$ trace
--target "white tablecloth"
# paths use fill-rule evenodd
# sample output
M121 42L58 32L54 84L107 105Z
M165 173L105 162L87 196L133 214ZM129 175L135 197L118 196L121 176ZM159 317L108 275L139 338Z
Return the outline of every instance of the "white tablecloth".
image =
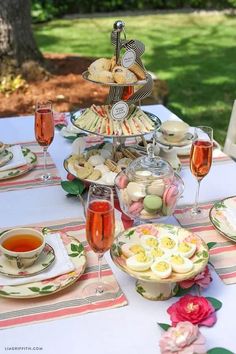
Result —
M112 269L129 302L128 306L110 310L74 317L2 330L0 336L0 354L5 353L8 347L42 347L41 354L79 354L117 354L122 352L132 354L154 354L159 353L158 343L161 332L156 322L170 323L169 316L166 312L171 303L176 302L176 298L161 302L154 302L146 300L136 293L134 286L135 280L115 267L107 253L106 258ZM6 227L71 217L83 217L81 206L76 199L66 197L60 186L39 188L0 193L0 227ZM203 295L215 297L223 302L223 308L217 312L218 322L211 328L201 327L201 331L207 338L207 349L223 346L236 353L236 344L234 322L236 315L236 308L234 303L236 296L236 285L224 285L213 271L213 283ZM236 194L236 165L233 161L226 164L213 166L209 174L202 182L200 197L200 201L209 201L230 196ZM34 140L33 117L0 119L0 140L9 143ZM50 153L60 172L62 178L65 179L66 173L63 167L63 160L71 151L71 143L56 132L55 138L49 149ZM181 173L185 183L184 195L181 199L179 205L193 203L196 183L188 168L184 168ZM159 104L154 106L146 106L145 110L155 113L162 121L172 118L176 118L169 110ZM174 222L174 218L170 218L170 222Z

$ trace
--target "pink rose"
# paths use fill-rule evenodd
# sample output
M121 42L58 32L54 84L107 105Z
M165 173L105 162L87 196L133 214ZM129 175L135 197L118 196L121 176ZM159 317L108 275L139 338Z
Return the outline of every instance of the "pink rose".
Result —
M179 283L180 287L184 289L187 289L193 286L193 285L197 285L201 287L202 288L207 288L210 283L212 280L211 274L209 269L207 265L206 267L203 271L193 278L191 279L185 280Z
M165 332L161 338L159 343L161 352L161 354L202 354L206 353L205 343L205 339L199 331L198 326L192 324L192 323L185 321L187 322L179 322L175 327L171 327Z
M200 296L185 295L179 300L168 308L167 311L170 315L173 327L174 325L175 327L177 323L183 321L188 321L194 324L204 325L209 327L213 325L216 321L216 317L215 310L211 303L204 297Z

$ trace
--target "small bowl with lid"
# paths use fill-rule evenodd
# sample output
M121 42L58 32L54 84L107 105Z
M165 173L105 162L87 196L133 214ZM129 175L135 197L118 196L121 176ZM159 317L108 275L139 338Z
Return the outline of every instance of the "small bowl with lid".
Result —
M159 157L154 156L152 144L148 149L148 156L140 157L135 160L124 170L118 174L115 180L115 185L120 204L121 210L132 219L146 222L149 221L155 221L158 219L171 215L174 211L177 203L184 189L184 184L182 180L174 171L169 163Z

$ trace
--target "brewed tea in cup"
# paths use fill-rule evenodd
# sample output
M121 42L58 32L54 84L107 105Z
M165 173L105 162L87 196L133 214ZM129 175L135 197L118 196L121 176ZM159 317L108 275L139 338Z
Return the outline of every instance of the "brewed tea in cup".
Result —
M32 265L37 259L41 253L45 245L45 239L43 234L39 231L34 229L28 228L17 228L4 232L0 238L0 249L5 257L6 257L11 264L19 269L23 269L28 267Z

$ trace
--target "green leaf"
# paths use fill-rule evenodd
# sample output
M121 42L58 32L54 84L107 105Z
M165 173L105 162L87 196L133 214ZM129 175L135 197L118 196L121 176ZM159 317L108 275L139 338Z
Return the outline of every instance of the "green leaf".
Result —
M202 255L204 258L208 258L209 255L207 251L204 250L202 253Z
M134 234L135 230L133 230L129 231L127 234L123 235L128 238L129 238Z
M177 293L173 296L178 297L182 296L190 292L194 287L194 285L192 286L191 287L186 289L182 288L179 286L179 291L178 289Z
M76 257L80 254L78 253L72 253L68 255L71 257Z
M0 290L0 295L10 295L8 293L2 290Z
M85 187L82 181L78 180L79 179L75 179L72 181L62 181L61 184L62 188L68 193L74 195L81 195L83 192L85 188Z
M205 260L201 258L202 259L198 259L198 260L193 263L196 264L206 261Z
M171 326L169 324L163 323L157 323L163 330L167 331Z
M213 248L217 243L218 242L211 242L207 243L207 245L209 250Z
M222 307L222 303L218 300L214 298L210 297L206 297L206 298L212 305L216 311L220 309Z
M33 292L40 292L40 288L36 287L29 287L29 291L30 290Z
M224 348L220 347L215 347L217 348L213 348L207 351L207 354L234 354L234 353Z
M42 291L45 291L50 289L54 286L53 285L49 285L44 287L40 290Z
M17 175L21 172L18 170L16 172L12 172L8 173L8 176L12 176L12 177Z
M136 291L141 295L143 296L143 292L144 294L145 292L144 288L140 285L137 285L136 287Z
M118 257L120 257L122 253L121 248L119 244L117 244L113 243L111 248L114 255Z
M83 245L82 244L78 245L74 244L71 244L71 251L74 252L81 253L84 249Z
M66 127L66 125L64 124L57 124L55 127L60 130L64 127Z
M78 136L76 135L72 135L68 136L64 136L64 138L69 139L67 140L74 141L76 139L77 139Z
M22 152L24 157L27 156L30 151L28 148L24 148L23 150L22 148Z
M226 208L225 203L224 205L224 201L218 201L220 202L216 202L214 205L215 209L219 209L217 208L221 209L222 208Z
M46 291L42 290L38 293L46 295L44 294L50 294L54 291L53 290L49 291L51 290L44 290Z

